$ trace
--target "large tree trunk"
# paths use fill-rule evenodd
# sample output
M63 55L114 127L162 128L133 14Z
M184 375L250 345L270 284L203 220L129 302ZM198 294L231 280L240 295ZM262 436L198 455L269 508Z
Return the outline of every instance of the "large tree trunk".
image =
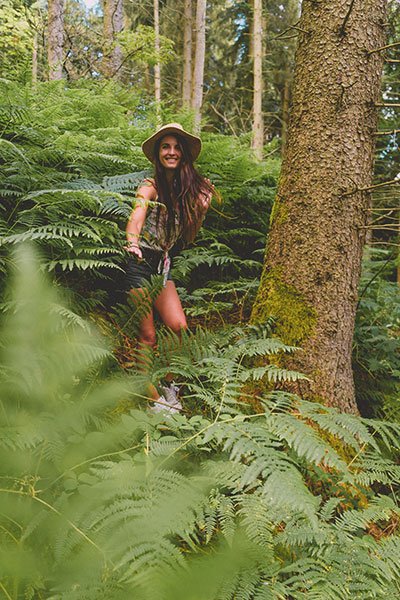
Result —
M277 317L277 332L285 342L304 348L285 364L307 374L312 380L290 388L305 397L316 399L345 411L357 413L351 364L351 353L366 217L369 200L367 191L360 191L371 185L373 179L374 139L377 123L377 109L375 105L379 99L383 61L382 52L369 52L384 45L387 0L366 0L362 2L343 0L317 2L304 0L295 63L292 103L287 145L274 208L260 288L253 310L252 321L262 321L269 313Z
M253 92L253 116L252 139L252 146L258 159L262 159L262 153L264 138L264 125L262 109L263 83L262 74L263 52L262 38L263 34L262 27L262 0L254 0L252 45L253 47L253 71L254 75Z
M184 17L184 37L183 60L183 75L182 98L183 105L190 106L191 94L192 72L192 0L185 0Z
M118 78L121 76L122 58L122 51L120 46L115 44L116 37L123 29L123 0L104 0L104 19L103 26L104 48L104 54L101 67L102 74L107 79L114 77Z
M63 10L64 0L49 0L48 7L48 57L49 79L52 80L58 80L62 78L63 46Z
M204 72L205 48L205 42L206 4L206 0L197 0L196 23L196 41L195 60L192 93L192 108L195 114L195 129L198 133L200 129L202 101L203 94Z

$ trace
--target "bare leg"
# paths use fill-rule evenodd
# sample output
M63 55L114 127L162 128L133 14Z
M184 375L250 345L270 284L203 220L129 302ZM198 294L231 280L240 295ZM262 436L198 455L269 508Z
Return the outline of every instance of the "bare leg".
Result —
M156 343L156 334L154 324L153 310L151 310L142 320L138 336L138 342L137 363L140 370L148 371L150 361L151 363L152 350ZM132 300L136 304L142 302L142 298L146 295L142 288L137 289L135 288L131 290ZM154 385L150 384L148 390L150 400L156 400L160 397Z
M154 306L159 314L164 324L180 338L182 329L187 329L187 323L175 285L173 281L169 280L155 301ZM156 343L156 334L154 325L153 310L142 320L138 337L138 365L144 370L148 369L150 354ZM159 394L155 386L149 385L149 395L152 400L158 400ZM134 289L130 292L135 298L136 302L140 301L140 297L145 292L141 289Z
M160 315L160 316L167 328L171 329L174 333L180 336L181 330L187 328L187 323L175 285L173 281L169 280L155 301L154 306Z
M182 307L174 282L169 280L156 300L154 305L165 325L168 328L180 338L182 329L187 329L187 323ZM172 375L167 375L166 380L169 381L172 379Z

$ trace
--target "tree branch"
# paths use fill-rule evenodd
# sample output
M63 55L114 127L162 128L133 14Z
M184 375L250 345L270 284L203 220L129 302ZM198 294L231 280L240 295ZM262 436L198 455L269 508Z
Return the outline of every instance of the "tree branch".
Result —
M394 243L395 242L377 241L372 241L369 243L365 245L377 246L375 245L380 245L391 246L400 247L400 244Z
M282 36L283 36L290 31L290 30L295 29L306 34L309 34L309 31L307 31L298 27L298 23L301 21L299 19L295 24L291 25L282 32L276 36L270 38L270 41L282 38ZM282 39L286 39L288 38L284 38Z
M395 129L391 131L384 131L380 132L378 131L373 134L375 135L393 135L393 136L397 134L398 133L400 133L400 129Z
M382 211L389 211L389 214L394 211L396 211L400 208L397 206L395 207L375 207L367 208L364 210L373 212Z
M342 195L345 196L351 195L358 192L368 191L383 187L398 185L400 188L400 179L396 179L388 182L385 182L362 188L357 187L353 190L348 192L343 193Z
M384 231L393 232L397 234L399 233L399 227L394 227L393 224L389 224L383 225L384 224L378 225L372 224L370 225L360 226L359 229L372 229L376 231Z
M345 29L347 22L349 18L354 5L355 0L351 0L351 2L347 13L345 17L339 32L339 36L343 36L345 33Z
M234 136L234 137L238 137L236 132L226 115L219 112L217 108L211 103L210 104L211 107L217 115L221 118L222 118L226 125L228 125Z
M370 55L377 52L393 47L398 46L400 45L400 42L396 42L391 44L383 46L384 47L377 48L367 52L367 55Z
M123 66L127 60L133 56L138 52L144 49L145 47L145 45L143 45L128 54L123 58L120 64L114 71L111 75L110 78L111 79L114 77Z

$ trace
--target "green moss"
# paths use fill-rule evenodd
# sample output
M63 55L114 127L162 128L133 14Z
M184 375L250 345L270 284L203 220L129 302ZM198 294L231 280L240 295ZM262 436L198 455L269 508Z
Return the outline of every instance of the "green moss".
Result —
M283 224L287 221L288 217L288 212L286 206L276 198L272 208L270 219L270 229L273 223L279 225Z
M310 337L317 318L315 309L307 303L300 293L294 288L288 285L283 281L281 268L275 268L263 274L257 298L253 308L252 318L252 322L263 322L269 315L274 315L277 320L277 328L276 333L282 340L286 344L299 346Z

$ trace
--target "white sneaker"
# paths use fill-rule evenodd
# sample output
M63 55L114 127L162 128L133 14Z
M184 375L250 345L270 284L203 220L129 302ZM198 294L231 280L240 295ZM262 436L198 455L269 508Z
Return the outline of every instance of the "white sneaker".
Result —
M172 381L172 384L168 386L163 387L164 396L169 407L168 410L172 415L178 412L183 408L178 398L178 394L179 390L178 386L174 385Z
M176 386L167 386L163 387L164 395L160 396L157 400L149 404L148 408L148 412L155 414L164 411L170 414L174 414L179 413L182 408L182 406L177 397L177 391L180 389Z
M166 406L167 402L164 396L160 396L157 400L148 403L147 411L155 414L160 412L163 410L168 410L168 407Z

